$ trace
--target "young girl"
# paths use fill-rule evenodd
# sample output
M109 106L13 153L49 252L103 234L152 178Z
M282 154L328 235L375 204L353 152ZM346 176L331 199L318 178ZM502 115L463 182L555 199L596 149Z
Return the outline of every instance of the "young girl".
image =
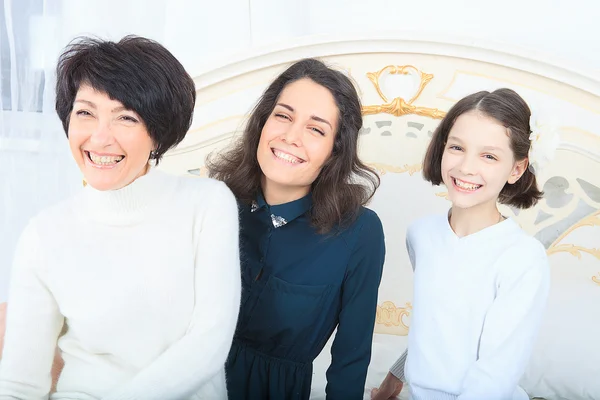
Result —
M415 274L413 312L407 350L393 366L379 389L373 389L373 400L393 398L402 390L403 381L408 382L411 399L444 400L525 400L529 398L518 385L529 357L539 328L549 289L549 267L544 247L535 239L527 235L514 220L505 217L498 211L497 202L522 209L532 207L541 197L528 157L530 149L530 111L524 100L511 89L500 89L491 93L484 91L467 96L454 105L435 131L424 160L424 178L435 185L445 183L452 206L447 214L425 217L415 222L408 228L406 245Z
M312 58L294 63L268 87L251 115L241 140L234 148L209 164L210 175L226 182L238 199L240 212L240 236L243 292L239 321L226 367L230 400L250 399L308 399L311 391L312 363L337 327L337 332L332 348L332 361L327 373L327 399L363 399L365 380L370 358L378 291L385 255L384 237L381 223L376 213L362 206L370 199L379 183L377 175L360 161L357 154L358 132L362 125L360 101L351 82L345 75Z

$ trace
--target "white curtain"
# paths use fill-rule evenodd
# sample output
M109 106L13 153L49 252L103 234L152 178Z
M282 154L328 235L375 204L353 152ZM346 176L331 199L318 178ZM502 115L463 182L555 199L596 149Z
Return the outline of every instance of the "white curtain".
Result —
M59 200L81 182L69 159L66 141L59 119L54 115L53 86L55 82L52 61L55 57L55 39L57 35L57 19L60 12L59 4L51 4L42 0L5 0L0 12L0 79L1 83L0 112L0 301L5 300L10 266L16 242L27 220L42 207Z
M21 232L28 220L42 209L65 198L81 187L82 177L71 158L66 137L61 124L54 111L55 60L69 41L78 35L91 35L116 41L126 34L135 34L152 38L163 43L188 67L191 74L213 60L244 49L250 45L249 0L233 0L222 2L184 0L0 0L0 243L0 302L6 301L12 260L16 243Z

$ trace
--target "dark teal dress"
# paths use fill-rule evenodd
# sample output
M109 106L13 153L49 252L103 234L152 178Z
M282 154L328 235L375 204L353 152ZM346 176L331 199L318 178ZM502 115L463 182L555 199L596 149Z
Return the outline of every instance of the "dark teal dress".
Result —
M336 327L337 331L332 348L332 362L327 371L327 399L362 400L370 357L378 294L385 255L384 233L380 220L374 211L363 207L359 216L352 225L336 235L320 235L310 224L308 213L312 204L311 194L290 203L270 207L260 195L252 205L240 204L240 237L243 292L239 319L232 347L226 365L229 400L302 400L309 399L312 379L312 362L318 356Z

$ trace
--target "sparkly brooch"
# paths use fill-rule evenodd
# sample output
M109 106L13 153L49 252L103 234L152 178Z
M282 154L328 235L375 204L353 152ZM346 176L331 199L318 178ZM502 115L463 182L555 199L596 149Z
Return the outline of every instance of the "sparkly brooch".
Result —
M277 216L273 214L271 214L271 217L273 225L276 228L278 228L287 224L287 220L284 218L280 216Z

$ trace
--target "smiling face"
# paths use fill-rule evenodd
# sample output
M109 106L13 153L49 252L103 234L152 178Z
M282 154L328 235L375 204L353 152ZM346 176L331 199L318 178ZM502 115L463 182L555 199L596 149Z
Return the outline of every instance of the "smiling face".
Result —
M114 190L122 188L147 172L149 155L153 148L153 143L142 120L135 112L126 109L121 102L109 98L105 93L99 92L86 85L82 85L77 93L69 120L68 135L71 152L87 183L97 190Z
M272 198L285 198L288 202L297 199L307 194L332 152L337 129L339 111L333 96L328 89L308 79L301 79L286 86L281 93L275 106L263 127L257 151L257 159L264 177L262 186L266 197L268 191Z
M527 165L526 160L516 162L510 146L510 140L507 129L495 120L475 111L470 111L458 117L449 133L442 158L441 169L442 179L448 190L448 196L454 207L464 208L483 207L495 207L499 195L506 183L512 184L516 182L524 172Z

